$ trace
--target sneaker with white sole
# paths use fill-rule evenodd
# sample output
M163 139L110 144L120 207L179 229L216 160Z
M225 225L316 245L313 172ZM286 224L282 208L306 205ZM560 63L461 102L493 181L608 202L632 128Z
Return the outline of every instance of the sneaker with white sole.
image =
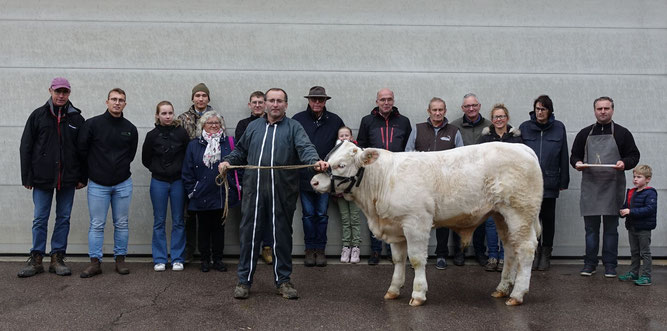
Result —
M184 266L183 263L179 262L176 262L172 264L172 270L175 271L182 271L184 270Z
M344 246L342 249L341 253L340 262L343 263L348 263L350 262L351 248L347 246Z
M360 262L360 249L358 246L354 246L351 250L350 263L351 263L355 264Z
M167 266L163 263L158 263L154 265L154 271L159 272L165 271L166 267Z

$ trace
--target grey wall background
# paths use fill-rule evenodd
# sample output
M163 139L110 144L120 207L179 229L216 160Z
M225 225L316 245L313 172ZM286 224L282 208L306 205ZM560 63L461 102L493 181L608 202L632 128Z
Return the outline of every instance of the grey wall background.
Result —
M0 32L2 43L0 55L0 127L0 168L0 253L27 253L31 246L32 193L21 186L18 150L22 130L29 113L47 100L50 80L56 76L66 76L74 87L70 98L87 119L105 111L106 92L116 86L128 91L125 116L139 128L141 145L146 132L152 128L155 104L164 99L174 102L177 114L189 108L191 87L204 81L211 90L212 105L224 115L229 133L247 113L247 96L253 91L282 86L290 96L288 116L306 108L306 100L302 98L313 84L325 86L329 95L328 109L340 115L356 132L361 118L374 107L375 93L384 86L395 90L396 106L414 123L425 121L428 101L435 95L447 100L449 120L461 116L461 96L472 91L479 95L485 117L494 103L504 102L511 111L511 124L518 125L527 118L535 97L546 93L554 100L555 116L567 126L570 146L577 131L594 122L592 103L597 96L608 95L615 99L615 121L631 130L642 153L641 162L653 165L655 177L651 183L659 192L658 228L653 235L653 256L667 256L667 168L665 161L667 132L665 107L667 84L667 2L663 0L557 1L374 1L195 1L179 2L122 0L111 2L62 0L57 2L0 0ZM557 228L554 255L583 256L584 232L578 206L580 175L573 170L570 187L557 202ZM152 211L148 190L150 175L140 162L140 151L132 166L134 189L130 225L130 254L150 254ZM85 189L77 192L72 214L69 253L87 253L88 216ZM340 228L337 208L331 203L328 254L340 253ZM238 210L234 210L227 226L226 254L238 254ZM294 254L303 253L302 227L298 210L294 220ZM620 255L629 255L627 232L620 224ZM105 253L112 253L112 223L109 218L105 235ZM363 227L364 251L368 253L368 229Z

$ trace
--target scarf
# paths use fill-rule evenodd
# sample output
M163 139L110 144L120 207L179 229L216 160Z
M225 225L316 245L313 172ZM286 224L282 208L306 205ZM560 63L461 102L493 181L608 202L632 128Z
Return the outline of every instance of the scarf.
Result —
M203 159L203 163L208 167L212 169L215 163L219 162L221 157L220 139L223 135L222 129L219 133L208 133L204 131L202 133L202 138L207 142L207 146L204 152Z

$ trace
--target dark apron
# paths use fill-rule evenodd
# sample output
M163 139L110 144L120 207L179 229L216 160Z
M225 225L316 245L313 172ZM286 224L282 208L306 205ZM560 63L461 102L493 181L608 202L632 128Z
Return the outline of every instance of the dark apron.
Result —
M581 216L608 215L618 215L620 209L623 203L626 180L624 171L620 171L616 169L603 167L592 167L583 169L582 174L580 205ZM595 126L593 126L587 138L583 162L589 164L616 164L621 158L614 137L614 125L612 121L611 130L611 134L591 135Z

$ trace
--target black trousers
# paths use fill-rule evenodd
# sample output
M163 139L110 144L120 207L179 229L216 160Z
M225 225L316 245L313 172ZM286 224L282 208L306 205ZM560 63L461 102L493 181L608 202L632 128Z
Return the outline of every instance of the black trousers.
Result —
M224 226L222 223L222 219L223 209L215 209L217 210L197 211L194 212L199 221L198 234L199 239L198 244L198 248L200 252L201 261L211 261L211 257L214 261L218 261L222 260L224 247Z

